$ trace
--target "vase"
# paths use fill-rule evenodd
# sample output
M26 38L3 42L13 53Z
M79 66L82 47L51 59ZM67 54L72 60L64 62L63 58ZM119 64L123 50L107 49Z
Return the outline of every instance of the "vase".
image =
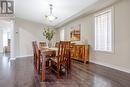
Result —
M48 40L48 46L50 49L52 45L51 40Z

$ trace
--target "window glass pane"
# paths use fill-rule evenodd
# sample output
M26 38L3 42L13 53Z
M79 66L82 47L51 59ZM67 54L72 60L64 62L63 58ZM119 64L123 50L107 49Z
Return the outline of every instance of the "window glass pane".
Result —
M63 28L60 32L60 40L63 41L64 41L64 30Z
M112 27L111 20L112 22L111 17L112 19L111 14L111 10L106 10L108 11L105 11L101 13L96 16L95 17L95 50L106 51L112 51Z

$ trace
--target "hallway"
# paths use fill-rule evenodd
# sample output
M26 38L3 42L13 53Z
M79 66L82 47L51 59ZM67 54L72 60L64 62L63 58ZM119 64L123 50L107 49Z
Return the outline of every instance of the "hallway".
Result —
M0 87L14 87L14 66L15 66L13 62L14 61L10 62L9 59L8 55L6 55L0 54Z

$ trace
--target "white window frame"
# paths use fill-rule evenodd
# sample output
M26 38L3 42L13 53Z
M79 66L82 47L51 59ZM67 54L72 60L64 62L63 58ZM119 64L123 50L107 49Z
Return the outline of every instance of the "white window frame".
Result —
M62 29L60 31L60 40L63 41L65 40L65 31L66 30Z
M110 7L110 8L107 8L101 11L97 12L94 16L94 51L102 52L107 53L114 53L115 51L115 47L114 49L115 43L114 45L115 41L114 43L115 39L114 41L115 35L114 37L115 33L115 29L114 24L115 26L114 22L115 24L114 17L114 7ZM96 48L96 44L95 40L96 42L95 33L95 18L96 16L104 13L105 11L110 10L111 9L111 26L112 28L111 33L112 31L111 35L112 33L111 40L112 38L111 42L112 40L111 45L112 43L111 47L112 45L112 51L111 51L97 50Z

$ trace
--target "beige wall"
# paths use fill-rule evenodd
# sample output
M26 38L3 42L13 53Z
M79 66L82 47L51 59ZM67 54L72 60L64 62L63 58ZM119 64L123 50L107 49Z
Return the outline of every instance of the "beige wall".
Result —
M36 23L31 21L23 20L25 19L16 18L15 21L15 35L16 33L15 42L16 48L14 48L18 51L16 52L17 54L16 56L20 57L21 56L28 56L32 55L32 41L47 41L43 35L42 36L43 30L43 25L39 23ZM55 37L55 35L52 41L54 44L56 40Z
M85 17L78 19L64 26L57 30L60 32L61 29L65 29L65 40L70 40L70 31L71 31L70 27L75 26L73 25L81 24L81 41L79 41L80 43L87 39L89 44L91 45L90 60L92 62L103 65L117 69L128 72L130 73L130 45L130 38L129 40L130 34L130 0L122 0L122 1L117 3L113 5L114 9L114 49L115 49L114 53L109 53L94 51L94 14L89 15ZM59 34L56 36L59 37Z

